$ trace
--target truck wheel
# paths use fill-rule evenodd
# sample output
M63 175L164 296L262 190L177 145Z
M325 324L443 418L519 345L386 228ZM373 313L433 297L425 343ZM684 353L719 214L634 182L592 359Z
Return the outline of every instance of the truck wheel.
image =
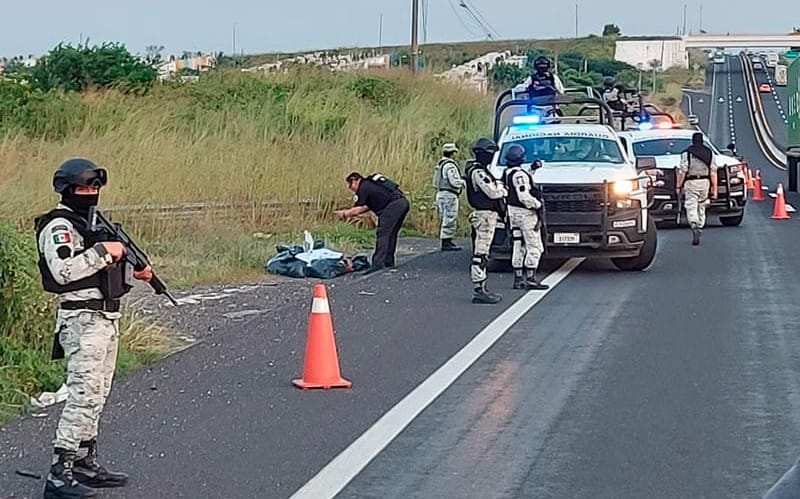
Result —
M730 217L720 217L720 222L725 226L736 226L740 225L742 221L744 216L744 212L736 216Z
M612 262L619 270L626 271L645 271L649 269L655 261L657 250L657 228L652 218L648 217L647 231L645 237L645 241L638 256L629 258L613 258Z

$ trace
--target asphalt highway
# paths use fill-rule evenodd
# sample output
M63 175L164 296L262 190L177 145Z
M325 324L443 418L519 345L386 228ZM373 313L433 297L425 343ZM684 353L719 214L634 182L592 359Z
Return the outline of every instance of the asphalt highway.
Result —
M767 83L771 86L772 91L768 93L759 93L765 110L774 142L781 150L785 151L788 140L788 126L786 121L787 99L787 87L776 86L774 78L774 70L762 65L762 69L758 69L754 70L756 76L757 84Z
M553 261L546 268L553 287L546 293L512 291L510 274L490 274L489 287L505 295L501 305L483 306L470 304L468 253L428 254L401 265L397 272L330 281L328 286L342 372L354 385L349 389L303 392L290 383L301 374L312 283L293 286L291 296L249 290L209 307L186 306L184 325L203 340L189 349L116 381L101 427L101 453L111 464L132 474L126 489L102 491L101 498L288 498L305 485L320 484L328 493L303 496L359 498L453 497L486 498L699 498L760 497L800 455L800 310L794 305L800 289L793 260L800 242L799 220L771 221L772 199L749 205L741 227L722 227L713 218L699 247L691 247L688 229L659 230L658 260L648 272L619 272L605 262ZM43 482L15 475L18 468L46 473L53 430L60 405L41 418L27 417L0 429L0 497L40 497ZM708 97L739 91L742 70L732 58L729 83L726 63L701 104L693 94L695 112L714 140L724 146L730 133L727 105ZM738 151L760 169L771 190L786 174L768 165L756 143L745 102L732 112ZM255 306L270 307L270 313L231 321L223 312Z

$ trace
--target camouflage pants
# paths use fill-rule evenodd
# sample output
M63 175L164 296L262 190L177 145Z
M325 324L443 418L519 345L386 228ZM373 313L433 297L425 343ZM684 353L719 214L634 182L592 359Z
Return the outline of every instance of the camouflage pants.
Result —
M487 273L486 266L497 223L498 215L492 211L473 211L470 215L470 222L475 232L475 237L473 255L471 267L471 279L474 284L480 283L487 280Z
M97 436L99 418L110 390L116 363L119 334L118 321L106 318L101 312L89 311L68 311L60 310L56 326L67 364L67 381L68 396L57 427L54 446L70 450L77 450L81 441L91 440Z
M686 211L687 219L689 224L696 223L699 228L704 228L706 221L706 208L710 203L709 196L710 180L696 179L694 180L686 180L684 184L684 193L685 199L684 204Z
M520 269L524 267L528 269L533 269L537 268L542 254L544 250L540 231L536 229L538 218L537 214L531 210L510 205L508 209L511 232L512 245L512 267L516 269Z
M447 191L438 191L436 195L436 201L441 221L440 239L452 239L455 235L457 227L459 207L459 197L454 193Z

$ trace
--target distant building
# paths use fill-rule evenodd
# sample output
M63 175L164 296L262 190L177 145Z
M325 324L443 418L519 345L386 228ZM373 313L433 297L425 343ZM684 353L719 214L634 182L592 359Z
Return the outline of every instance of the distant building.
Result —
M7 67L13 64L21 64L27 68L31 68L36 66L38 62L38 58L31 54L25 56L21 55L9 58L7 57L0 57L0 73L4 72Z
M652 61L658 61L658 68L663 70L674 67L683 68L689 68L689 59L684 40L680 38L670 37L659 39L628 39L616 41L615 59L633 66L645 69L651 68Z
M201 73L207 71L216 66L217 61L214 55L207 55L200 52L194 53L184 52L183 56L179 57L171 55L169 60L158 65L158 79L163 80L170 79L182 73L186 70L192 72Z
M527 56L513 55L509 50L501 52L490 52L460 65L455 65L450 69L437 75L438 78L444 79L458 84L463 87L473 90L480 93L487 93L489 89L489 81L488 76L493 68L499 63L515 65L519 67L525 67L527 60Z

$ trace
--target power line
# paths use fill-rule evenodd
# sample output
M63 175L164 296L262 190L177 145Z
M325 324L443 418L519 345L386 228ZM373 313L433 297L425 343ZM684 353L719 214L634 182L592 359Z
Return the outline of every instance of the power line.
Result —
M493 35L489 29L488 29L463 0L460 0L459 6L465 10L469 15L474 23L484 32L488 39L491 39Z
M473 36L477 38L483 37L483 35L476 33L465 23L460 14L458 9L454 3L454 0L448 0L452 11L459 22L465 30Z
M501 38L499 32L492 26L484 15L480 11L471 1L467 4L467 0L462 0L461 3L469 6L469 8L473 13L477 15L483 26L489 30L490 32L494 34L496 38Z

